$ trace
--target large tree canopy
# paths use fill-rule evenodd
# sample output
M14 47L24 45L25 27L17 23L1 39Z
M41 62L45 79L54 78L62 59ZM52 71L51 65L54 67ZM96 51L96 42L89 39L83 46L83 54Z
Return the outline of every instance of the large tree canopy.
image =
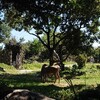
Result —
M48 0L23 0L25 1L19 0L2 0L1 3L1 8L2 10L5 14L5 21L13 28L20 31L20 30L24 29L31 34L35 35L49 51L50 59L50 63L52 60L53 50L57 48L56 47L60 44L65 42L62 41L66 40L66 43L70 43L66 46L70 46L70 44L78 48L81 45L82 48L82 45L91 45L91 42L92 44L94 40L98 40L98 25L100 24L98 20L100 16L100 0ZM41 37L41 35L45 35L47 41L43 41ZM37 30L36 31L35 34L29 31L33 29Z

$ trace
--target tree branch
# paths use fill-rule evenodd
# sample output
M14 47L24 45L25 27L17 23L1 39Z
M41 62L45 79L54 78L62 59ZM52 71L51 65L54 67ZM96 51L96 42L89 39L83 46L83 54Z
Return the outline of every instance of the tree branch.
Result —
M48 47L46 43L42 40L40 36L34 33L31 33L27 30L28 33L32 35L33 35L38 38L45 47Z

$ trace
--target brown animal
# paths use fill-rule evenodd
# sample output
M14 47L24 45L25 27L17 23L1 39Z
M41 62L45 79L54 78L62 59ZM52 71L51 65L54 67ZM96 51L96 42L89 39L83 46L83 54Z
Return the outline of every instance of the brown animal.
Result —
M59 65L47 66L49 65L45 64L42 66L41 73L41 78L43 82L45 82L47 77L54 75L55 79L54 84L58 78L60 83L60 74L59 73L60 69Z

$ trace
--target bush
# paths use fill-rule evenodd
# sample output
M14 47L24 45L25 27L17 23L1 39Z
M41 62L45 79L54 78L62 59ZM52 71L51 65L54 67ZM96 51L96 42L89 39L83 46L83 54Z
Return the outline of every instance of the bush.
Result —
M86 55L82 54L80 54L80 55L76 57L76 60L75 58L77 65L78 63L78 68L80 69L84 67L86 63L87 59Z

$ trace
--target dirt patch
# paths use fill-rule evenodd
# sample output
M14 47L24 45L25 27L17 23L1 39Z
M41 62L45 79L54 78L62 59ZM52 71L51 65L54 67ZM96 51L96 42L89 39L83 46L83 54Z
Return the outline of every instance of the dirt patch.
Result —
M25 74L30 73L34 70L19 70L20 75L21 74Z

